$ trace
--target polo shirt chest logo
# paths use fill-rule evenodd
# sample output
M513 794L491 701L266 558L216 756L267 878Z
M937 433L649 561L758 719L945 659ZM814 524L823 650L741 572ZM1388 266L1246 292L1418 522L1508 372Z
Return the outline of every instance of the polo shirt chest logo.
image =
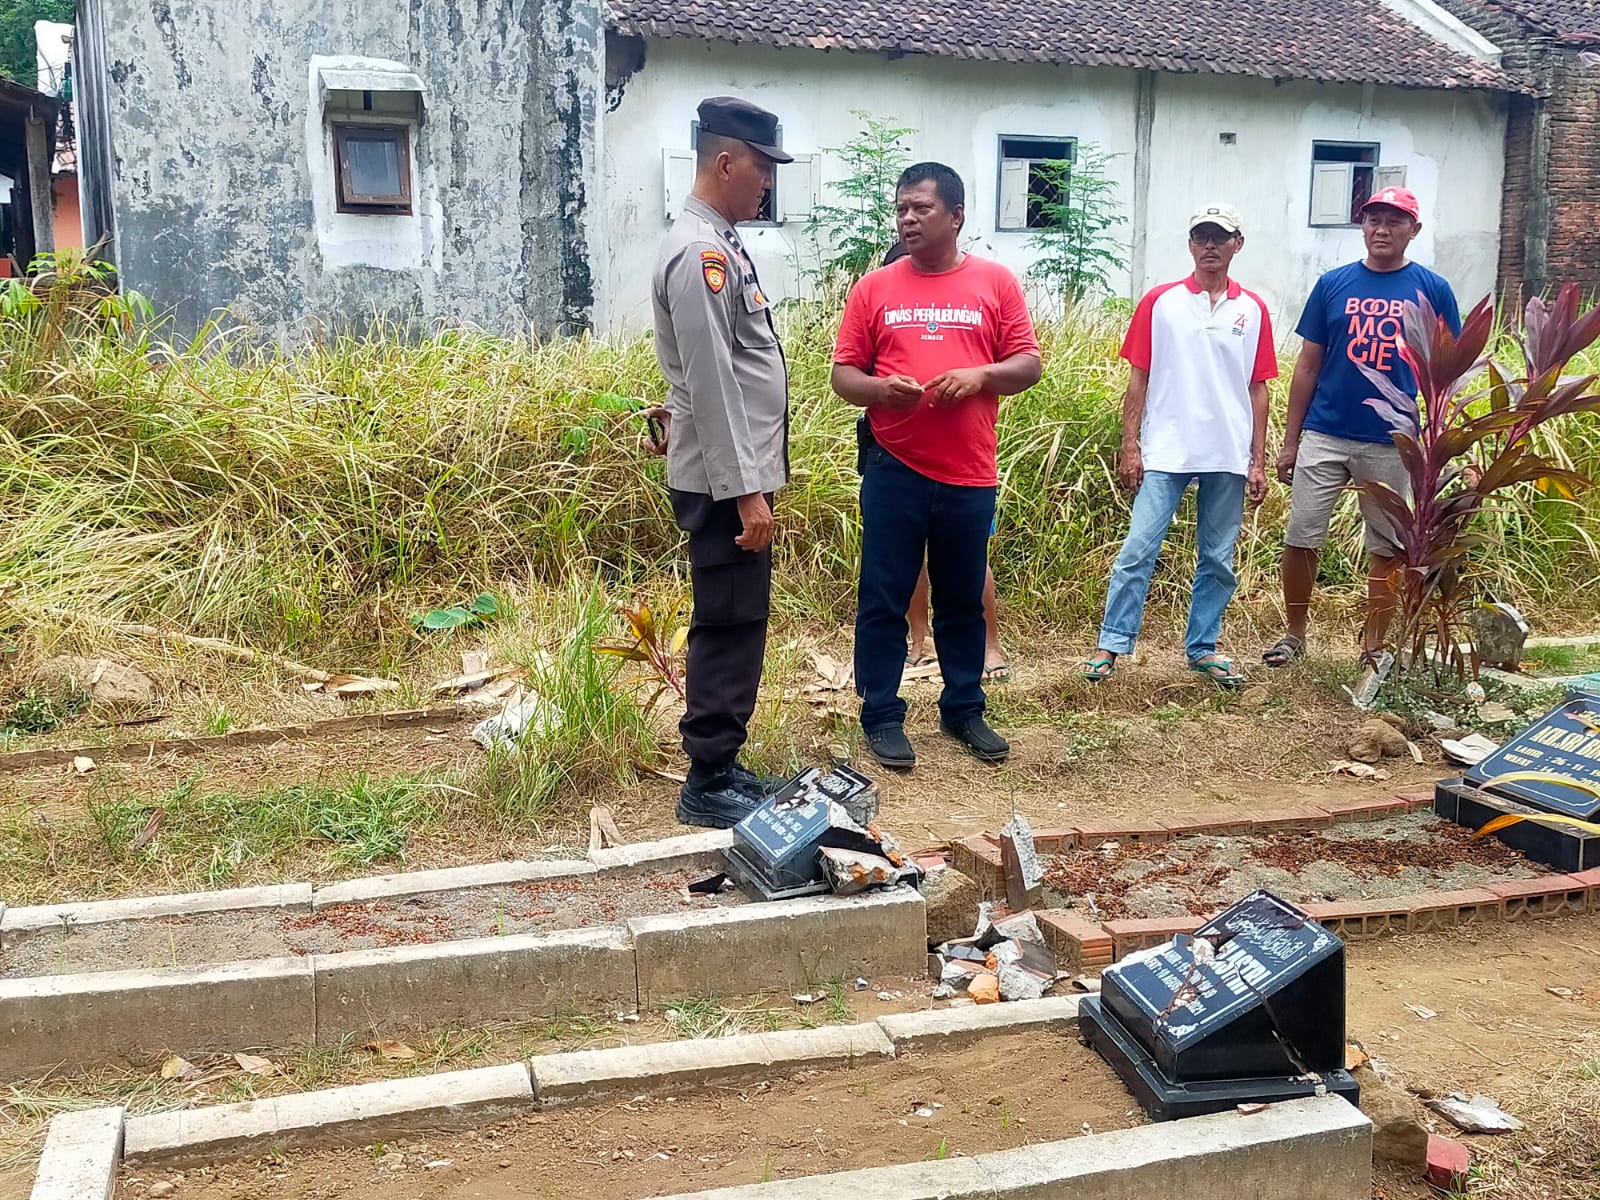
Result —
M1243 338L1248 328L1248 316L1246 312L1241 312L1232 325L1232 332L1237 337Z

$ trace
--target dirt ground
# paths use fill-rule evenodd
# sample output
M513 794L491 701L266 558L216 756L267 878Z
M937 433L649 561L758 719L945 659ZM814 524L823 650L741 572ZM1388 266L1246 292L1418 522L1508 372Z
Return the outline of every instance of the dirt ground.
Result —
M688 894L687 885L713 872L696 869L668 873L640 872L526 882L499 887L413 897L395 901L337 905L312 914L287 915L269 910L178 917L153 921L99 925L40 934L0 952L0 977L195 965L240 959L314 954L609 925L637 917L744 904L746 896L737 889L712 895Z
M991 719L1014 743L1012 761L998 769L978 763L937 732L936 688L912 687L908 732L920 751L917 770L903 776L879 772L882 824L911 849L996 828L1015 810L1037 826L1270 809L1423 788L1452 771L1428 732L1412 732L1426 760L1388 759L1386 781L1363 781L1333 774L1351 730L1363 720L1317 674L1340 670L1314 660L1290 672L1254 671L1248 692L1223 695L1158 647L1124 662L1115 679L1093 686L1076 679L1074 647L1058 647L1013 660L1014 681L991 692ZM1409 1083L1435 1092L1487 1090L1530 1123L1526 1136L1469 1139L1479 1164L1474 1193L1526 1200L1595 1200L1556 1148L1565 1123L1558 1106L1584 1068L1600 1074L1599 915L1350 946L1349 1031ZM517 1175L605 1148L599 1166L560 1174L563 1190L613 1187L584 1195L656 1194L842 1167L929 1157L944 1136L887 1107L857 1131L831 1120L832 1101L810 1101L779 1086L769 1092L712 1093L705 1116L749 1131L735 1154L717 1130L689 1137L679 1098L668 1113L595 1113L528 1119L528 1129L554 1120L575 1149L534 1160L494 1147L495 1137L462 1138L459 1153L408 1147L402 1173L352 1155L337 1179L382 1197L467 1196L490 1186L537 1191ZM78 775L68 766L9 769L0 755L0 833L21 828L42 847L0 887L11 904L174 891L177 867L109 858L94 825L95 806L111 796L155 799L192 777L200 790L241 791L349 776L472 770L482 755L466 736L476 713L459 720L180 755L159 752ZM355 875L581 852L588 838L587 799L563 817L490 827L455 821L409 831L400 857L368 866L333 862L323 846L236 873L229 887L294 878L319 883ZM824 760L835 748L856 749L851 728L830 721L805 699L800 678L773 681L754 728L750 757L769 771ZM638 781L599 794L630 841L687 832L671 819L677 782L641 771ZM187 1179L180 1195L332 1195L292 1163L290 1169L240 1165L212 1192ZM1007 1056L965 1055L960 1076L993 1078L1019 1098L1036 1083ZM0 1129L37 1127L47 1089L30 1085L0 1097ZM82 1096L148 1106L157 1090L146 1079L82 1080ZM820 1118L761 1139L770 1104L784 1096ZM1417 885L1368 861L1337 886ZM486 1057L444 1055L420 1070L512 1060L520 1054L494 1042ZM1050 1135L1018 1100L1016 1129L1028 1140L1071 1135L1085 1117ZM352 1066L331 1077L310 1071L273 1087L330 1086L365 1077ZM31 1162L0 1173L0 1200L27 1196ZM1407 1200L1428 1194L1413 1183L1379 1173L1379 1196ZM659 1118L660 1135L629 1140L622 1118ZM392 937L429 925L368 913ZM930 1087L907 1081L897 1104ZM135 740L148 730L101 733ZM1489 863L1494 870L1528 870L1514 863ZM952 1119L948 1101L931 1124ZM1407 1003L1436 1012L1424 1020ZM618 1039L647 1036L636 1026Z
M1166 845L1132 847L1113 842L1045 860L1046 902L1052 907L1072 907L1096 919L1127 917L1144 918L1209 915L1261 888L1295 903L1371 899L1477 887L1489 882L1532 877L1550 872L1495 839L1471 840L1471 831L1421 812L1379 821L1351 823L1326 830L1247 837L1190 837Z
M288 1153L269 1163L243 1163L186 1172L177 1195L205 1200L299 1197L407 1200L423 1195L440 1200L522 1200L526 1196L566 1200L623 1200L978 1153L1129 1127L1144 1120L1107 1066L1070 1035L1031 1034L1002 1036L985 1042L983 1053L908 1053L890 1063L806 1074L757 1086L715 1088L699 1095L642 1097L602 1108L581 1108L516 1119L461 1135L428 1137L345 1151ZM148 1183L174 1175L126 1167L118 1196L147 1195Z

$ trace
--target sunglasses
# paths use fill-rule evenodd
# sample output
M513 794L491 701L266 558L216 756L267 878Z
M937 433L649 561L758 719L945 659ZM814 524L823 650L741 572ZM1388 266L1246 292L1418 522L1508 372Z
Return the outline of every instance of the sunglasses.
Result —
M1200 231L1192 231L1189 236L1191 242L1197 245L1212 246L1221 246L1233 241L1238 235L1221 231L1208 232Z

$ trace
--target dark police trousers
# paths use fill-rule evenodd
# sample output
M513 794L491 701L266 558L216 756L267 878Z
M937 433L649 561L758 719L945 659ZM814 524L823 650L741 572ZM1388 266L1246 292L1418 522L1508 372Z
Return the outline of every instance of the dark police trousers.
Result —
M713 500L709 495L671 490L670 498L678 525L688 536L693 608L687 646L686 709L679 726L685 752L693 763L715 768L731 764L746 741L748 723L755 707L764 660L771 593L772 549L752 553L737 546L734 539L744 531L735 500Z
M862 700L860 720L863 731L904 724L906 705L899 693L906 661L907 611L926 555L929 578L932 626L944 687L940 700L941 721L953 727L986 711L982 682L986 632L982 597L997 488L948 485L919 474L875 443L863 448L861 493L862 547L854 658L857 691Z

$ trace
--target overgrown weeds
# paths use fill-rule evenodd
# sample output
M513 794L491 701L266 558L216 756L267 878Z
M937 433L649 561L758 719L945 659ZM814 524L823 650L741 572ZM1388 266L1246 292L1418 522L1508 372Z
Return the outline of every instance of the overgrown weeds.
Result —
M595 580L614 603L683 592L681 550L658 463L639 454L632 409L664 394L648 340L615 345L587 338L533 342L451 330L417 341L384 327L291 350L252 348L238 335L213 328L183 345L66 327L48 359L25 352L39 322L0 318L0 505L0 578L11 583L2 617L26 639L47 638L63 610L97 621L143 621L324 661L407 662L420 651L408 617L483 591L537 597L564 590L571 579ZM1112 472L1125 367L1117 357L1122 321L1078 310L1069 320L1040 322L1047 374L1035 389L1002 404L996 573L1010 626L1082 630L1099 614L1107 571L1126 528L1127 502ZM780 496L776 605L783 616L826 625L846 622L852 612L859 543L852 409L833 398L827 384L835 311L799 302L783 310L791 374L793 483ZM1593 609L1583 598L1600 582L1595 496L1528 495L1481 519L1473 568L1495 578L1497 596L1536 611ZM1274 605L1287 493L1280 488L1247 520L1239 545L1240 602ZM1187 600L1193 549L1193 509L1182 510L1151 593L1156 610ZM1600 429L1576 422L1533 433L1538 452L1579 472L1600 469ZM1324 562L1325 589L1358 583L1359 524L1352 504L1339 515Z
M443 780L411 776L377 778L362 774L329 783L295 784L254 793L203 790L196 773L155 799L127 794L113 778L91 790L88 808L109 861L176 883L212 888L225 885L247 866L260 868L288 858L310 844L329 843L328 861L336 867L403 861L408 832L430 827L440 819L446 785Z

